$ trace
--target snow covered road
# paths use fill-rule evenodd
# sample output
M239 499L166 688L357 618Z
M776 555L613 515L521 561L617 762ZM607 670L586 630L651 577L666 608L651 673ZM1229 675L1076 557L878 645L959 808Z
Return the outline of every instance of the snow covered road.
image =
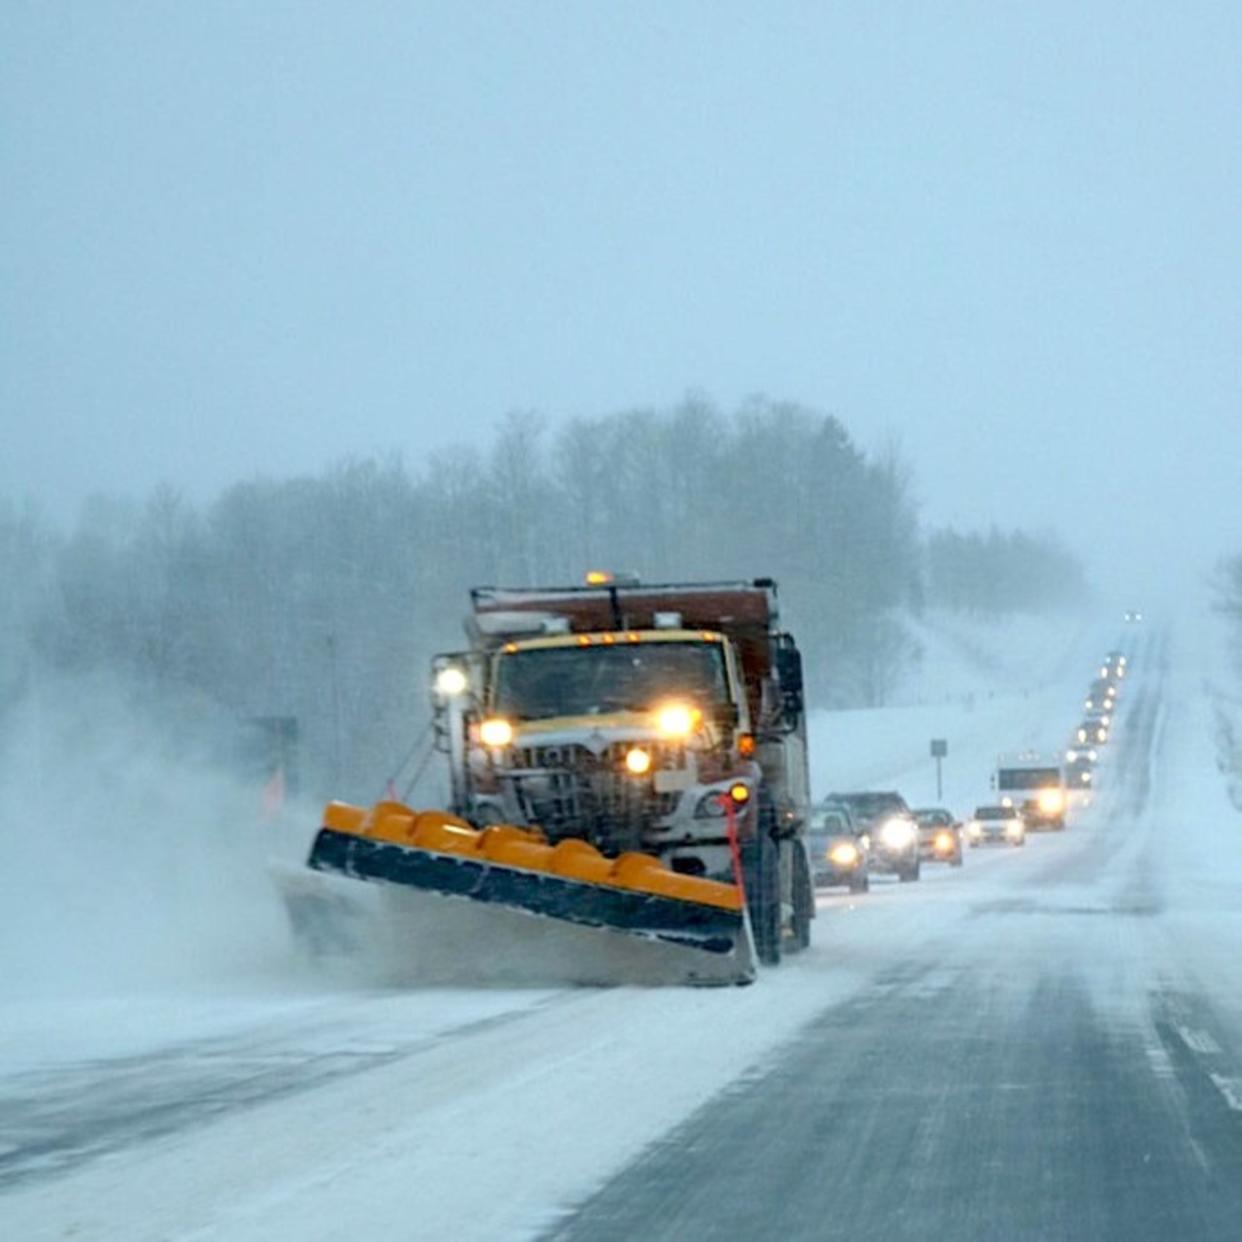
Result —
M46 1008L0 1037L0 1218L12 1238L353 1238L366 1229L404 1238L814 1237L1094 1238L1235 1237L1242 1217L1242 1009L1235 998L1242 947L1239 883L1242 834L1212 765L1210 723L1192 661L1154 640L1127 693L1111 764L1112 789L1064 835L1034 837L1026 850L970 851L963 870L929 869L920 885L877 882L866 898L823 897L813 950L747 989L712 991L472 991L255 997L219 1012L186 1012L182 1037L143 1048L90 1031L63 1030L49 1046ZM979 754L996 747L1000 725L1073 712L1059 688L978 710Z

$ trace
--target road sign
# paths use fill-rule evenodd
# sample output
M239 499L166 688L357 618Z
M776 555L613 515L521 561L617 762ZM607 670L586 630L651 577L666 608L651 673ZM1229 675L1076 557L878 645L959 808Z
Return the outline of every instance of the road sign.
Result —
M930 744L930 755L936 762L937 802L943 801L942 785L942 760L946 757L948 752L947 739L938 739L932 738Z

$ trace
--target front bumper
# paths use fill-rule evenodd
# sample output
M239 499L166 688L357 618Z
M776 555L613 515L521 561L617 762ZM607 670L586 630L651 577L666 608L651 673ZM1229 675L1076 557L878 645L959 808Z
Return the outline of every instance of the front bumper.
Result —
M854 865L844 866L824 860L813 862L812 874L815 887L833 887L840 886L849 887L858 882L867 872L867 863L861 860Z
M919 850L917 844L901 850L892 850L873 845L870 860L870 870L875 873L890 874L900 874L916 867L919 862Z
M1011 845L1023 839L1022 837L1010 837L1004 830L997 832L990 832L986 831L970 838L972 845Z

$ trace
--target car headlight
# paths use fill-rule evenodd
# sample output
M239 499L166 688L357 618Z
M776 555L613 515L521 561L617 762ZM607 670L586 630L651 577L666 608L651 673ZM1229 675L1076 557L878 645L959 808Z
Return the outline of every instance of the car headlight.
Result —
M1021 836L1023 832L1023 827L1019 822L1012 821L1007 824L1006 833L1010 838L1015 839Z
M936 834L933 844L934 851L941 853L950 852L955 848L955 841L953 835L945 830Z
M881 830L881 838L884 844L891 849L903 849L910 845L914 838L914 829L908 821L895 817L884 824Z
M982 829L979 822L972 820L967 825L967 834L973 837L977 837L981 835Z
M1092 772L1084 772L1080 774L1080 778L1083 783L1089 783L1092 779Z
M854 866L859 860L859 852L856 846L848 842L840 842L832 847L828 854L829 860L839 866Z

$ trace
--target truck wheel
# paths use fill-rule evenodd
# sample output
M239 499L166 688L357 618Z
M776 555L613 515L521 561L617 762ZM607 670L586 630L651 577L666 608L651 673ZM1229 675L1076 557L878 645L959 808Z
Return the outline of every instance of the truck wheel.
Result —
M815 896L805 851L800 840L795 839L791 844L794 850L792 872L792 950L799 951L809 948L811 943L811 924L815 911Z
M758 959L763 965L774 966L780 963L782 932L779 848L770 832L774 816L770 805L760 804L756 840L750 845L747 872L747 901Z

